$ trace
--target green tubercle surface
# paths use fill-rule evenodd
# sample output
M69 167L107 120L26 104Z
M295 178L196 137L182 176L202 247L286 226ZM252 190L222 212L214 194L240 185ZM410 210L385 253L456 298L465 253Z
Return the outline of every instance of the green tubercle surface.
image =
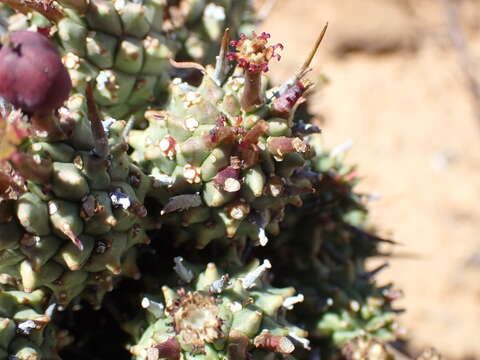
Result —
M296 347L308 347L305 331L286 322L284 315L285 305L295 297L295 290L291 288L273 288L264 279L264 272L271 267L267 259L261 265L257 260L242 268L233 269L228 273L224 272L211 263L201 272L193 271L195 267L185 264L181 258L176 258L176 271L184 285L174 288L162 287L164 304L154 301L155 296L143 298L142 306L148 310L149 325L140 337L137 344L129 348L135 359L158 359L162 358L189 359L281 359L284 355L294 353Z

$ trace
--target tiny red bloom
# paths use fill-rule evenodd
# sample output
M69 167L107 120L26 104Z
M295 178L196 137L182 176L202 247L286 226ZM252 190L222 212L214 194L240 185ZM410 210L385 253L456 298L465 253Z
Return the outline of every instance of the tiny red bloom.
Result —
M232 61L237 61L239 66L250 72L261 72L259 71L267 72L269 68L268 65L270 60L273 58L281 59L281 56L275 51L278 49L283 50L283 45L279 43L275 45L267 46L270 34L263 32L259 35L252 31L252 39L248 38L245 34L240 34L240 40L231 41L231 45L236 49L236 52L231 52L227 54L228 59Z

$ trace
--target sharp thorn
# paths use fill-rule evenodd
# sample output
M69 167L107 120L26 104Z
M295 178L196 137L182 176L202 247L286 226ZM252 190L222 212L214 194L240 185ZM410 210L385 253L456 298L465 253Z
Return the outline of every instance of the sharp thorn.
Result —
M391 259L415 260L425 260L427 257L421 254L413 252L409 252L405 251L401 252L396 251L394 252L387 252L389 253L384 252L380 252L376 254L375 253L375 257L381 258L383 257Z
M344 226L355 234L359 236L362 240L369 240L374 242L385 243L398 246L400 246L404 244L388 239L384 239L376 235L370 233L364 230L344 222L343 224Z
M300 69L296 72L294 76L290 77L286 82L281 85L277 92L277 97L284 93L302 79L307 73L311 71L310 65L324 37L328 26L328 22L327 22L319 36L316 41L314 46L309 55ZM312 84L308 84L307 88L312 86Z
M93 88L91 82L88 82L86 88L86 96L88 112L88 117L91 123L92 133L94 140L94 152L99 158L104 159L108 158L109 152L108 139L105 131L103 127L102 121L96 105L93 93Z
M226 28L222 39L221 46L219 54L216 59L216 63L213 78L219 86L223 82L226 71L226 66L227 68L228 62L226 56L228 48L230 41L230 29Z
M363 274L362 273L362 277L366 279L370 279L374 277L380 272L385 269L389 267L389 263L385 263L372 270Z
M297 78L299 79L303 77L309 70L312 61L314 57L317 52L320 45L324 37L327 30L329 23L328 25L328 21L323 28L319 36L316 41L314 46L311 51L309 55L300 69L297 74Z

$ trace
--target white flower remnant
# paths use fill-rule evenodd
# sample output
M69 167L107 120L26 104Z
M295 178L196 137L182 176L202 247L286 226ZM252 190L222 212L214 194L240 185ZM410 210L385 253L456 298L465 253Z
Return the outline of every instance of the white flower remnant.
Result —
M310 343L308 339L307 338L303 338L291 333L289 333L289 336L299 343L307 350L311 350Z
M245 289L249 289L254 286L255 282L262 276L264 272L271 268L271 264L269 260L265 259L263 263L256 268L250 272L243 278L241 279L243 285Z
M105 120L102 121L102 125L105 132L108 132L110 127L116 120L114 118L110 117L106 117Z
M298 303L300 303L304 301L304 295L302 294L297 294L299 295L289 297L285 299L282 305L285 308L289 310L292 310L294 305Z
M262 246L266 246L269 240L267 236L264 228L260 228L258 233L259 241L260 245Z
M183 263L184 259L181 257L175 257L174 260L175 264L174 269L175 271L178 275L184 282L189 283L191 282L194 276L192 271L186 268L184 264Z
M28 320L23 322L22 322L17 325L17 328L20 333L25 335L29 335L31 332L37 328L37 324L32 320Z
M211 284L210 289L211 292L214 293L220 294L229 284L229 280L228 275L222 275L220 279L216 280Z
M157 318L163 317L164 313L164 306L162 303L156 302L146 297L142 298L141 307L147 310L153 315Z
M125 194L120 192L121 191L116 191L111 194L110 197L112 204L113 205L117 207L121 207L125 210L127 210L131 205L131 201L129 197Z

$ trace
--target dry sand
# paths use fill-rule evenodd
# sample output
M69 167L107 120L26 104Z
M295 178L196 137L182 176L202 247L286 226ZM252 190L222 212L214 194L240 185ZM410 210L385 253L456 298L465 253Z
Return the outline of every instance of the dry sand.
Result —
M323 73L332 81L311 98L311 110L325 118L323 126L326 142L333 147L351 138L355 145L346 158L350 162L357 163L363 180L359 191L381 193L381 199L371 202L371 215L381 233L403 244L395 249L390 268L382 274L381 281L393 280L406 294L398 304L408 310L402 317L403 324L409 332L414 352L427 346L435 346L449 359L480 359L480 120L475 116L470 95L455 52L450 45L441 1L432 0L279 0L262 29L271 33L273 41L280 41L286 45L281 63L272 65L275 80L279 83L299 67L324 23L329 20L330 26L322 48L314 63L315 69L310 78L317 81ZM480 4L476 1L462 1L463 23L468 34L473 55L480 55L480 36L476 36L480 14Z

